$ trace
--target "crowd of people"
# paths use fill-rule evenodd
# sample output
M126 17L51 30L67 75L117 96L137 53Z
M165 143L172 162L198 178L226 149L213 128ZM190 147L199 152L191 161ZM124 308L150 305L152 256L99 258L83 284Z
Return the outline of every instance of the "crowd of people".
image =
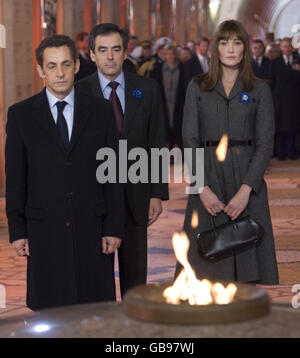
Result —
M181 133L182 125L183 108L187 86L191 79L202 73L207 73L209 69L211 52L210 45L211 40L207 38L201 38L197 41L188 40L184 46L176 45L169 37L162 37L155 41L147 40L140 41L137 36L131 35L128 42L127 57L123 65L124 70L158 80L162 93L165 112L165 118L169 147L182 145L182 137ZM274 33L266 33L264 39L255 39L251 40L252 69L256 77L262 79L268 83L272 91L275 106L276 122L274 154L279 160L296 159L300 157L298 138L300 131L300 103L298 99L300 91L300 47L293 50L291 38L274 39ZM89 56L88 33L79 33L76 38L80 57L81 69L76 76L76 80L87 76L97 69Z

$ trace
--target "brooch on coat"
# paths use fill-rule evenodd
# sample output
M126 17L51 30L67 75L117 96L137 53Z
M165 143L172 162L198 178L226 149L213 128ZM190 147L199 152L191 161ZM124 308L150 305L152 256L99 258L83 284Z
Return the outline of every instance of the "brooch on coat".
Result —
M250 94L246 92L243 92L241 93L239 98L241 103L245 103L246 104L250 102L251 100L251 96Z
M139 98L137 99L141 99L143 96L143 90L139 88L135 88L137 89L134 89L132 93L134 97Z

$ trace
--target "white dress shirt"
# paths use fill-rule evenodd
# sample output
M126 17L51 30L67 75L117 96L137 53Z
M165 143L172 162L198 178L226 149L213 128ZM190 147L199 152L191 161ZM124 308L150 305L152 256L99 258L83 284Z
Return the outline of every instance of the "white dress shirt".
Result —
M120 101L123 112L124 115L125 111L125 81L124 72L121 72L118 76L114 81L119 83L118 88L117 86L116 92ZM103 76L99 71L98 74L100 85L104 98L109 100L109 99L112 89L108 84L112 81Z
M285 55L283 55L284 60L287 66L289 60L290 65L292 65L293 61L293 57L291 54L289 57Z
M46 93L49 105L55 124L57 123L57 115L58 115L56 103L59 101L63 101L67 102L67 106L66 104L63 111L63 114L66 120L68 128L69 140L71 139L74 117L74 98L75 92L73 87L72 91L63 99L59 99L56 97L46 88Z
M253 58L257 63L259 67L261 66L263 58L263 56L257 57L253 56Z
M203 73L205 73L209 71L209 60L207 56L202 56L199 52L197 55L202 67L203 71Z

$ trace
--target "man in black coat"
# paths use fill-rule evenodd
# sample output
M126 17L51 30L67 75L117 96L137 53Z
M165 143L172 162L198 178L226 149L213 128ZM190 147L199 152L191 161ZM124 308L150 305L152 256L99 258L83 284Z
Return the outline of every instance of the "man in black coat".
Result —
M46 85L42 92L10 107L8 112L6 152L6 206L9 229L10 241L19 256L27 256L27 306L33 310L57 306L97 301L115 300L114 263L114 252L120 245L124 234L123 209L123 188L118 184L102 184L96 180L97 167L102 164L95 159L99 148L108 148L118 154L118 136L111 102L88 96L73 88L74 76L79 67L75 44L69 37L62 35L55 35L43 40L36 51L39 75L45 81Z
M265 56L264 55L265 51L265 47L263 41L258 39L252 42L251 47L251 51L253 56L252 59L252 68L255 75L257 77L264 80L269 84L271 83L271 60Z
M80 62L80 66L79 70L76 74L75 77L75 81L77 81L86 77L90 75L95 72L97 70L95 65L93 61L91 60L89 52L89 34L86 32L81 32L76 35L76 42L78 53L78 57Z
M197 42L196 47L196 51L193 55L191 59L187 61L184 65L185 83L185 87L187 88L188 83L197 75L208 72L210 60L208 56L209 42L210 41L206 38L202 38Z
M296 159L298 155L296 148L296 135L300 133L300 103L299 99L300 87L300 71L296 69L293 63L293 50L290 38L284 38L281 42L280 48L281 46L282 55L273 61L272 66L272 79L271 86L273 93L275 112L275 153L279 160L283 160L287 158L292 159Z
M127 34L115 24L100 24L93 28L90 34L91 57L97 64L98 72L78 83L77 87L89 93L111 99L114 104L114 108L119 127L120 138L127 141L128 151L136 147L144 149L148 154L147 165L150 169L150 158L151 148L161 148L166 146L165 131L165 125L160 90L156 81L127 72L122 72L122 64L126 57L127 39ZM136 285L146 283L147 271L147 226L151 225L159 216L162 211L161 200L168 200L168 185L158 179L158 183L150 183L150 172L147 182L133 182L130 177L126 186L125 200L126 222L126 231L124 240L118 252L121 293L122 297L128 289ZM131 165L137 160L126 161L127 153L124 153L126 159L121 163L127 165L129 172Z

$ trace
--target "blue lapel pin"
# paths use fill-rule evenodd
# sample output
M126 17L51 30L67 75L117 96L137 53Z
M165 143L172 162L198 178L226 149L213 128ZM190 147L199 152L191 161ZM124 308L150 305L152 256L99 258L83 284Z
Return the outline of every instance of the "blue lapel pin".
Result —
M242 92L239 97L241 103L245 103L246 104L250 102L251 102L251 95L247 92Z
M143 96L143 90L139 88L135 88L137 89L134 89L132 93L134 97L139 98L137 99L141 99Z

